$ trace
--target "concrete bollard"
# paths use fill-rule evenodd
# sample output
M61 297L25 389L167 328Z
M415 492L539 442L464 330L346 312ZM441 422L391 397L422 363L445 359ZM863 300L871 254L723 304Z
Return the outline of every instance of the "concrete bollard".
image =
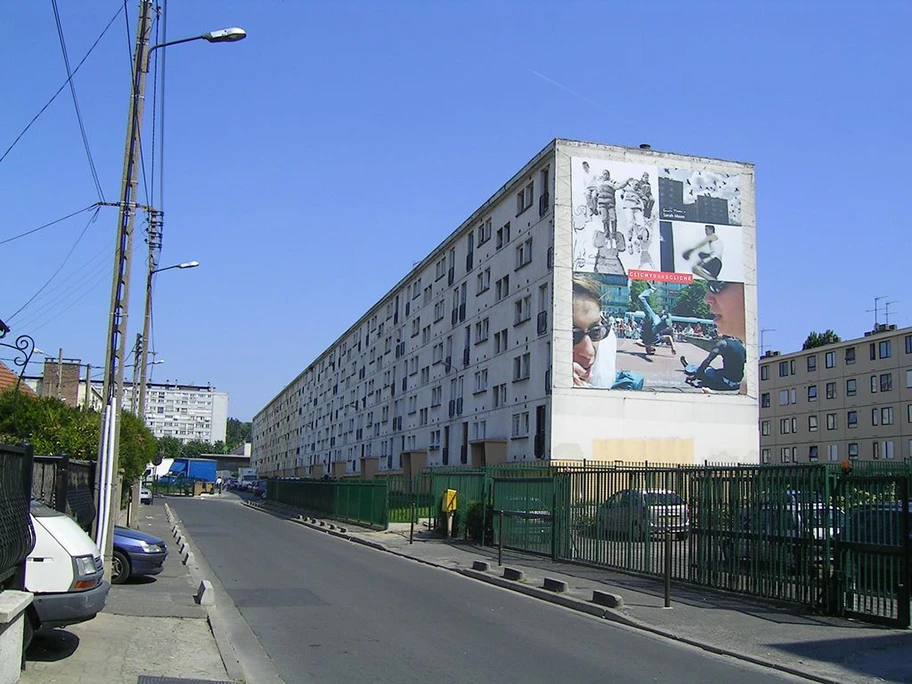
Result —
M475 570L485 572L489 570L490 566L488 562L484 561L477 560L473 562L472 569Z
M182 561L184 565L195 565L195 558L193 553L187 550L183 555Z
M339 527L339 531L342 533L347 533L347 528L341 527Z
M546 590L558 593L565 593L568 589L567 581L558 580L546 577L543 581L543 588Z
M215 604L213 587L209 580L202 580L195 596L196 603L203 606L208 606Z
M612 608L618 608L623 606L623 599L620 595L602 591L594 590L592 600L596 604Z
M525 577L525 572L514 568L504 567L503 574L503 578L516 581L524 581Z

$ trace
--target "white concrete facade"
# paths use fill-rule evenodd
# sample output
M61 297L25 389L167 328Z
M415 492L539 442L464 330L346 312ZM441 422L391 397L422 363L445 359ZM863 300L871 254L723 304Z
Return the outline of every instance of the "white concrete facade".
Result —
M756 364L756 271L753 169L751 165L556 139L537 155L252 419L252 462L263 475L334 475L414 472L425 467L550 460L648 460L652 462L757 462L759 451ZM747 361L741 394L573 388L572 363L573 208L571 198L571 159L582 155L591 160L611 160L739 175L740 179L740 231L743 235L745 338Z

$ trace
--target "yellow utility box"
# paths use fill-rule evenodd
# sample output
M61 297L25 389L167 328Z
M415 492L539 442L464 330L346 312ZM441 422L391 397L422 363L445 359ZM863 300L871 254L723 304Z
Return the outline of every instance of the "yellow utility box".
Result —
M443 511L449 513L455 512L457 508L457 491L454 489L445 489L443 496Z

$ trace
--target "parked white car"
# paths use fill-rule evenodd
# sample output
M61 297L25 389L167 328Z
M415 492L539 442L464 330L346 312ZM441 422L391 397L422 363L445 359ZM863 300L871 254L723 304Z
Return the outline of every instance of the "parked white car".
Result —
M652 535L673 534L680 538L686 537L690 530L690 518L689 509L679 494L670 490L659 490L627 489L616 493L599 506L597 513L598 527L605 535L624 535L639 540L645 540Z

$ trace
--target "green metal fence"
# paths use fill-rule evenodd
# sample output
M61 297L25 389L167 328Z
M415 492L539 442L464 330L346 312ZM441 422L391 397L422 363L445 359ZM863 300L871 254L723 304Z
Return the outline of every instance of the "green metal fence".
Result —
M419 475L414 477L395 477L385 478L388 488L388 512L389 521L404 523L424 519L432 519L435 515L435 505L436 499L431 490L431 477Z
M312 480L267 480L267 499L273 501L309 511L320 513L334 518L381 529L385 529L388 525L387 483L382 480L348 480L334 481Z
M554 496L554 477L542 477L522 476L520 477L494 477L491 482L491 498L493 507L495 539L505 547L556 557L554 526L555 501Z
M470 509L477 506L484 510L487 499L487 475L485 469L454 468L450 469L441 468L432 470L421 476L429 479L428 488L429 494L434 503L434 515L433 524L436 529L442 528L441 502L444 491L448 489L456 490L457 494L456 500L457 508L454 516L452 533L454 537L464 538L468 536L467 529L467 523Z

